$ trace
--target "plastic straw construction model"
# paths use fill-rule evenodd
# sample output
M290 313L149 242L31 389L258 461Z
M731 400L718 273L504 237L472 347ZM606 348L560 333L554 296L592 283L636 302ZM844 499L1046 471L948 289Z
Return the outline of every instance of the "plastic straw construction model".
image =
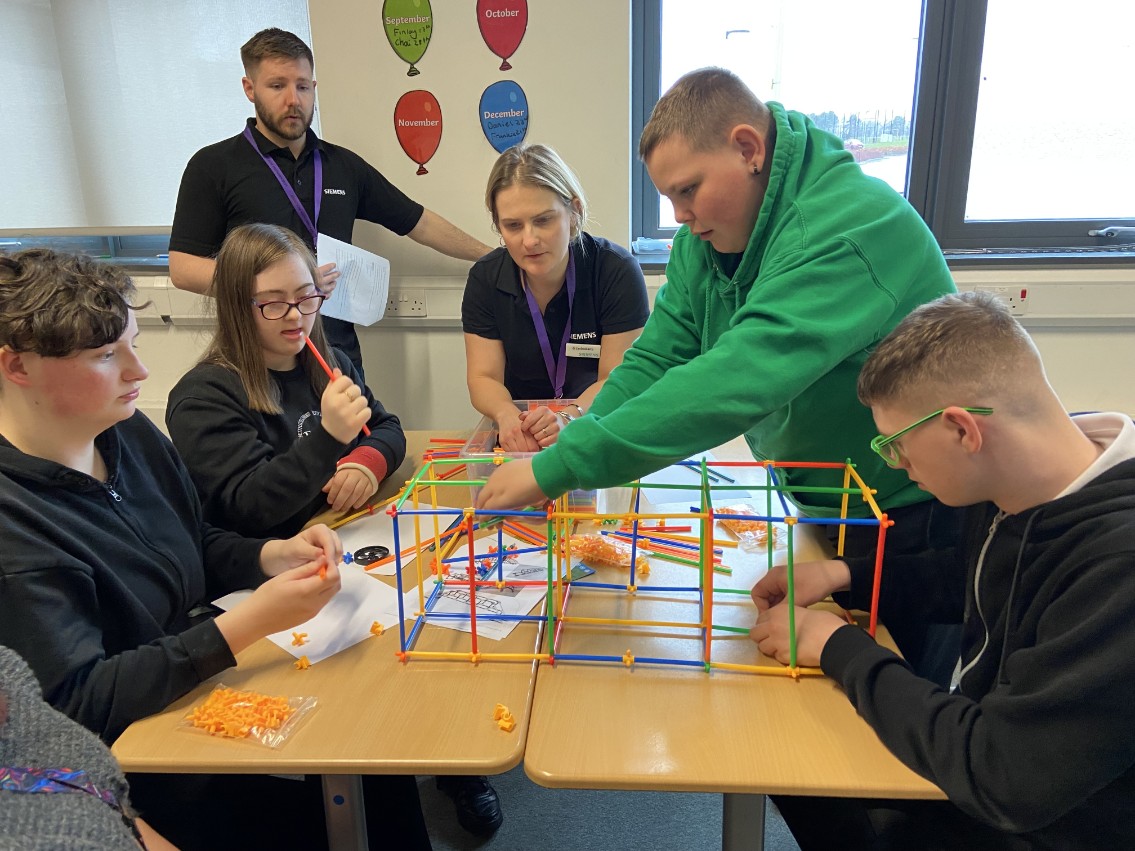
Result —
M796 665L794 552L792 534L786 534L787 603L790 615L790 665L742 664L713 659L714 641L748 629L714 623L714 605L749 590L715 586L715 575L720 569L721 539L714 540L715 506L725 507L739 490L762 496L747 501L764 504L752 514L730 514L730 520L753 520L766 526L768 568L774 566L773 527L809 524L839 525L836 553L842 556L846 529L853 525L877 527L878 536L869 631L874 636L886 533L893 522L880 509L870 488L850 463L790 462L713 462L712 472L704 461L696 466L701 480L699 503L683 514L641 511L639 486L629 485L632 495L628 509L617 513L577 510L564 496L543 508L514 511L438 508L452 501L442 497L447 488L482 487L486 480L452 475L467 460L460 457L429 457L387 511L412 518L412 541L399 540L399 523L394 523L400 613L400 660L528 661L674 665L700 669L798 676L820 674L819 670ZM690 605L679 606L685 616L666 620L575 616L571 610L572 592L635 595L646 575L642 555L691 567L689 583L676 585L641 585L642 589L665 594L679 604L694 602L697 616L689 617ZM563 650L566 632L596 627L625 631L687 630L698 650L688 658L572 653ZM592 577L572 578L573 536L582 524L592 524L626 554L624 582L598 582ZM543 633L537 651L496 653L483 645L477 623L496 620L536 623ZM510 615L478 611L477 598L487 590L526 587L541 587L545 604L533 613ZM469 621L468 651L428 651L415 648L424 630L452 617ZM785 497L795 491L839 496L840 513L838 518L795 517ZM504 579L505 558L518 553L543 553L547 570L542 578L526 580ZM804 468L831 470L831 486L794 487L782 483L782 471ZM447 588L460 588L470 604L468 614L435 611L436 603ZM847 517L850 498L864 501L872 516L864 518ZM764 469L762 484L746 482L746 472ZM505 533L522 542L523 549L506 550ZM688 492L691 485L684 483L650 485ZM450 575L449 566L463 564L464 579ZM407 590L417 590L416 606L405 603ZM666 528L680 529L684 534L666 537ZM493 534L477 538L475 532L491 527ZM508 456L498 456L494 464L508 463Z

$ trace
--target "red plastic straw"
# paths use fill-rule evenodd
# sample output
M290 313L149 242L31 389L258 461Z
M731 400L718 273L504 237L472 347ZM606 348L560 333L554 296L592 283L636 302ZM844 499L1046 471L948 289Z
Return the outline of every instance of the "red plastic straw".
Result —
M325 372L330 380L336 379L332 370L326 361L322 356L309 336L305 335L305 342L309 349ZM371 432L365 423L362 427L363 435L370 436Z

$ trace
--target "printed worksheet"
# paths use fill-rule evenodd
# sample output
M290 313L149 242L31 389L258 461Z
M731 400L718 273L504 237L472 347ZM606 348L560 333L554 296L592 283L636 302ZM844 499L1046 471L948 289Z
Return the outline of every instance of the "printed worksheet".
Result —
M317 262L320 266L334 261L340 273L335 289L324 302L321 311L323 315L365 326L370 326L382 318L388 301L390 269L389 261L383 257L321 233L318 238Z
M306 656L312 665L371 637L371 626L377 621L388 629L398 629L398 589L369 575L359 566L340 564L341 589L316 616L292 629L268 635L268 639L296 658ZM249 596L253 591L243 590L225 596L213 602L217 607L227 611Z
M500 589L490 586L478 586L475 593L478 635L497 640L507 637L520 622L515 620L492 620L485 616L500 615L527 615L545 598L547 590L547 551L523 552L534 548L527 543L503 534L503 542L506 554L501 565L489 548L497 545L498 537L494 535L476 540L475 559L479 579L495 580L503 573L504 581L536 581L540 584L529 586L513 586ZM470 593L468 588L446 586L431 608L431 612L453 614L469 613L470 609ZM450 580L468 581L468 553L466 541L462 540L451 557L460 560L450 562ZM430 619L428 624L468 632L472 631L469 618L447 618ZM417 609L419 599L416 585L412 585L405 595L407 621ZM423 589L428 596L435 588L431 576ZM507 555L509 546L515 546L519 552L512 556Z

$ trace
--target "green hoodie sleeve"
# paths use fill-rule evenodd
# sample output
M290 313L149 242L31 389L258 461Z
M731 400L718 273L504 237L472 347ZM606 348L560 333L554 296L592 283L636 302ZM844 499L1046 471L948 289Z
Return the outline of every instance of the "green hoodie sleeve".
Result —
M551 497L574 488L608 487L629 481L747 432L769 417L769 430L790 431L794 410L814 423L812 436L800 432L799 459L827 458L827 430L857 416L856 442L866 443L872 432L869 415L855 398L855 381L867 348L893 327L900 298L878 279L851 233L811 244L801 215L783 222L780 244L789 250L767 254L755 282L745 292L715 271L711 263L688 263L710 252L685 230L678 236L664 287L643 333L597 398L591 413L564 431L556 445L536 456L532 465L540 488ZM899 318L916 304L934 297L931 293L899 311ZM703 353L702 340L717 338Z

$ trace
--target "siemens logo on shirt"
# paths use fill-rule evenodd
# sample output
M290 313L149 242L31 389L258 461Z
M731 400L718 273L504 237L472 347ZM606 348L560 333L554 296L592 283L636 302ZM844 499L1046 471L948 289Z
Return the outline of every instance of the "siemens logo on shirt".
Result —
M346 196L347 192L343 189L324 188L324 195L337 195Z
M592 331L593 332L589 332L571 333L571 340L597 339L597 333Z

